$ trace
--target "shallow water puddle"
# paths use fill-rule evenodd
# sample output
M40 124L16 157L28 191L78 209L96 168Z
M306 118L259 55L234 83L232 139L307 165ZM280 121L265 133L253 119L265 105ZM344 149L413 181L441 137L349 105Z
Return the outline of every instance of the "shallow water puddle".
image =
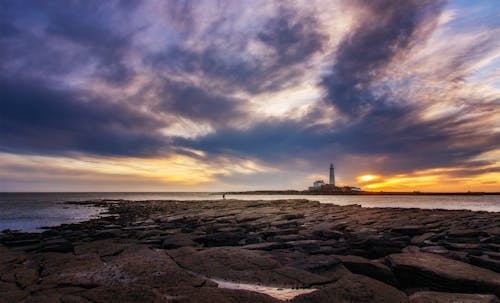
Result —
M221 288L241 290L246 290L265 294L281 300L289 300L299 295L304 294L310 293L315 291L318 289L308 288L300 289L271 287L253 284L239 283L231 282L222 280L214 279L209 279L218 284L218 287Z

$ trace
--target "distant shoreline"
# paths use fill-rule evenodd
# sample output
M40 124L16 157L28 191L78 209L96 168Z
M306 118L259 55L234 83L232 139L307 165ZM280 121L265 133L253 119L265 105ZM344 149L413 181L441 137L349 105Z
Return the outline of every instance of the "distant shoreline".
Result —
M315 191L305 190L301 191L297 190L265 190L261 191L249 191L227 192L221 192L220 194L224 193L229 195L366 195L370 196L377 195L375 196L384 195L448 195L467 196L474 195L472 196L483 195L500 195L500 192L421 192L417 191L413 192L387 192L383 191L379 192L363 191L356 192L356 191L345 192L339 191Z

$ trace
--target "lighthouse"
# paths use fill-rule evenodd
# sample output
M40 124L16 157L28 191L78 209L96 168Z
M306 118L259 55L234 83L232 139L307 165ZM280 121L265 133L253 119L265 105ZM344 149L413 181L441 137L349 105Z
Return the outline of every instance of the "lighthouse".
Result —
M334 166L332 162L330 165L329 185L330 184L332 185L335 186L335 179Z

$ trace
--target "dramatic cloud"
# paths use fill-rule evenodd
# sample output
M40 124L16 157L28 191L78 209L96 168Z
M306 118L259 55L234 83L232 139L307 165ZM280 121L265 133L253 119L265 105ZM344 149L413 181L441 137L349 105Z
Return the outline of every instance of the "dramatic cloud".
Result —
M43 157L44 165L61 175L60 183L69 167L58 164L74 158L75 174L86 180L94 173L101 178L108 176L100 167L119 172L113 187L120 182L143 184L187 184L190 176L208 189L258 186L303 187L331 161L337 162L342 183L361 183L374 189L412 184L428 188L445 178L491 190L498 175L500 140L500 56L498 5L487 1L468 5L460 2L367 0L344 1L244 2L204 0L200 1L91 1L79 2L1 1L0 6L0 128L0 158L13 163L0 169L4 184L20 184L23 175L41 168L34 160L22 165L19 157ZM379 177L367 183L357 177L368 172ZM7 179L18 167L16 182ZM39 180L47 180L48 176L31 174ZM180 181L172 177L176 174L186 177ZM202 170L190 169L202 165Z
M106 155L151 155L156 153L164 143L160 137L153 130L161 125L159 121L143 114L132 106L110 103L99 98L60 88L49 88L44 82L18 79L14 80L7 80L0 77L0 98L1 102L0 121L0 138L2 143L0 149L5 151L42 154L46 153L60 154L66 152L79 152Z
M327 87L328 98L340 111L353 117L360 115L373 107L384 106L387 96L376 96L372 91L372 83L384 74L387 66L395 56L404 51L413 44L423 42L419 30L429 23L434 23L440 12L440 1L402 1L378 0L376 1L353 1L358 5L358 9L364 11L360 14L363 21L340 43L337 51L333 68L331 75L324 78L322 84Z

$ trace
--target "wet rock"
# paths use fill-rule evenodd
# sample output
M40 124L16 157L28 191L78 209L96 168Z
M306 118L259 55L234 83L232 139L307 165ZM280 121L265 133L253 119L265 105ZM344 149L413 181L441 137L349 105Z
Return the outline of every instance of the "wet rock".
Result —
M420 245L424 243L424 241L431 239L435 234L436 233L430 232L414 236L411 240L411 244L416 245Z
M81 294L81 296L95 303L125 303L148 302L156 303L173 302L166 296L157 290L147 286L141 285L118 285L111 287L103 286L88 290Z
M352 272L357 274L361 274L378 280L391 285L396 285L397 283L396 279L390 268L385 265L378 262L367 259L357 256L336 256L348 270Z
M103 230L100 230L93 234L93 238L98 239L102 239L115 238L120 237L121 233L122 235L122 230L120 229L107 229Z
M169 289L164 296L170 301L166 302L193 303L257 303L255 302L264 303L273 303L284 302L264 294L243 290L239 290L201 287L201 288L177 288Z
M26 254L24 252L16 251L15 251L4 246L0 245L0 264L13 263L17 263L22 262L27 259L26 258Z
M308 294L301 295L290 301L294 303L307 303L311 302L320 303L340 302L359 303L373 302L396 303L403 303L408 302L408 298L404 293L393 287L371 278L360 275L351 274L346 276L329 286Z
M235 246L239 245L239 242L245 238L245 233L241 232L218 232L198 237L194 239L194 241L202 244L207 247L228 246Z
M406 242L397 241L393 241L385 238L379 237L371 237L363 240L362 245L365 252L365 256L371 258L378 258L386 256L390 254L395 253L401 252L402 248L407 246Z
M160 288L178 286L194 286L207 285L207 280L193 276L182 269L162 250L155 250L145 247L130 247L115 258L106 264L111 268L110 275L115 273L117 269L123 279L120 282L139 284L144 284L153 287ZM104 285L115 284L115 280L112 276Z
M283 244L285 244L294 249L297 249L308 252L319 250L321 245L322 241L316 240L298 240L296 241L290 241Z
M166 236L162 242L162 248L167 249L174 249L187 246L196 246L197 244L193 241L191 236L187 234L181 234L183 233L179 234L167 236Z
M449 290L467 292L490 292L500 295L500 274L478 267L458 261L446 258L435 254L423 253L404 253L387 256L386 262L392 269L399 281L411 286L421 285L430 287L437 290Z
M338 239L343 237L344 233L335 229L339 226L337 224L333 223L322 223L314 226L309 232L312 234L313 238L322 239Z
M246 245L241 247L249 250L258 250L269 251L279 249L285 249L291 247L291 245L286 243L280 242L265 242L261 243L252 244Z
M339 258L335 256L329 255L313 255L311 256L298 256L292 261L285 264L288 266L299 268L313 273L324 277L332 281L336 281L346 275L351 274L349 270L344 267Z
M449 252L445 247L441 246L428 246L420 248L420 251L430 253L438 254L442 254L444 255L448 253Z
M455 230L450 230L446 232L447 237L450 238L476 238L482 236L488 236L488 233L484 231L476 229L453 229Z
M19 302L24 298L26 298L29 294L30 293L26 291L19 288L13 283L8 283L1 281L0 282L0 302L10 303L13 302Z
M328 279L299 269L283 266L278 262L256 251L252 251L244 249L224 247L226 248L212 248L200 251L191 251L183 250L182 253L169 251L169 253L180 266L189 270L207 277L211 277L236 282L259 283L271 286L306 287L312 284L320 284L328 282Z
M424 225L406 225L408 226L399 227L395 227L391 229L392 232L411 236L420 235L425 233L428 231L428 227Z
M22 265L16 268L14 273L16 284L22 288L23 289L25 289L32 285L33 285L37 282L39 278L38 271L38 265L33 263L34 262L29 262L27 263Z
M296 213L294 214L286 214L282 216L283 219L288 220L301 219L305 217L306 216L302 213Z
M41 248L40 246L39 251L44 252L58 252L62 253L69 252L73 252L73 246L71 242L65 239L61 238L59 239L55 239L44 241L41 244Z
M10 241L4 241L6 245L10 246L11 247L30 246L36 246L40 244L40 239L38 238L35 238L31 239L26 239Z
M104 240L98 240L90 242L75 244L74 251L76 255L90 254L95 253L102 257L115 256L122 252L128 247L133 244L129 243L120 242L114 239L108 239Z
M486 255L482 255L480 256L469 256L471 263L476 265L482 267L495 271L500 274L500 260L491 258L490 256Z
M101 268L104 270L104 264L99 258L98 254L89 254L76 256L69 253L54 253L45 253L41 255L41 264L42 270L40 274L41 280L41 285L44 287L55 287L59 285L77 286L86 288L98 286L101 279L97 275Z
M409 245L411 246L408 246L402 249L402 252L405 253L411 253L420 252L420 248L417 246Z
M141 246L135 246L126 249L108 262L103 262L97 254L91 254L79 255L50 253L44 255L43 260L42 283L47 286L54 285L68 285L89 288L100 286L110 286L120 284L144 284L154 287L161 287L181 285L186 286L196 286L205 284L205 280L192 276L177 266L177 264L167 255L162 251L155 251L149 248Z
M495 295L479 294L448 293L427 291L417 292L410 296L410 302L413 303L496 303L500 302Z

